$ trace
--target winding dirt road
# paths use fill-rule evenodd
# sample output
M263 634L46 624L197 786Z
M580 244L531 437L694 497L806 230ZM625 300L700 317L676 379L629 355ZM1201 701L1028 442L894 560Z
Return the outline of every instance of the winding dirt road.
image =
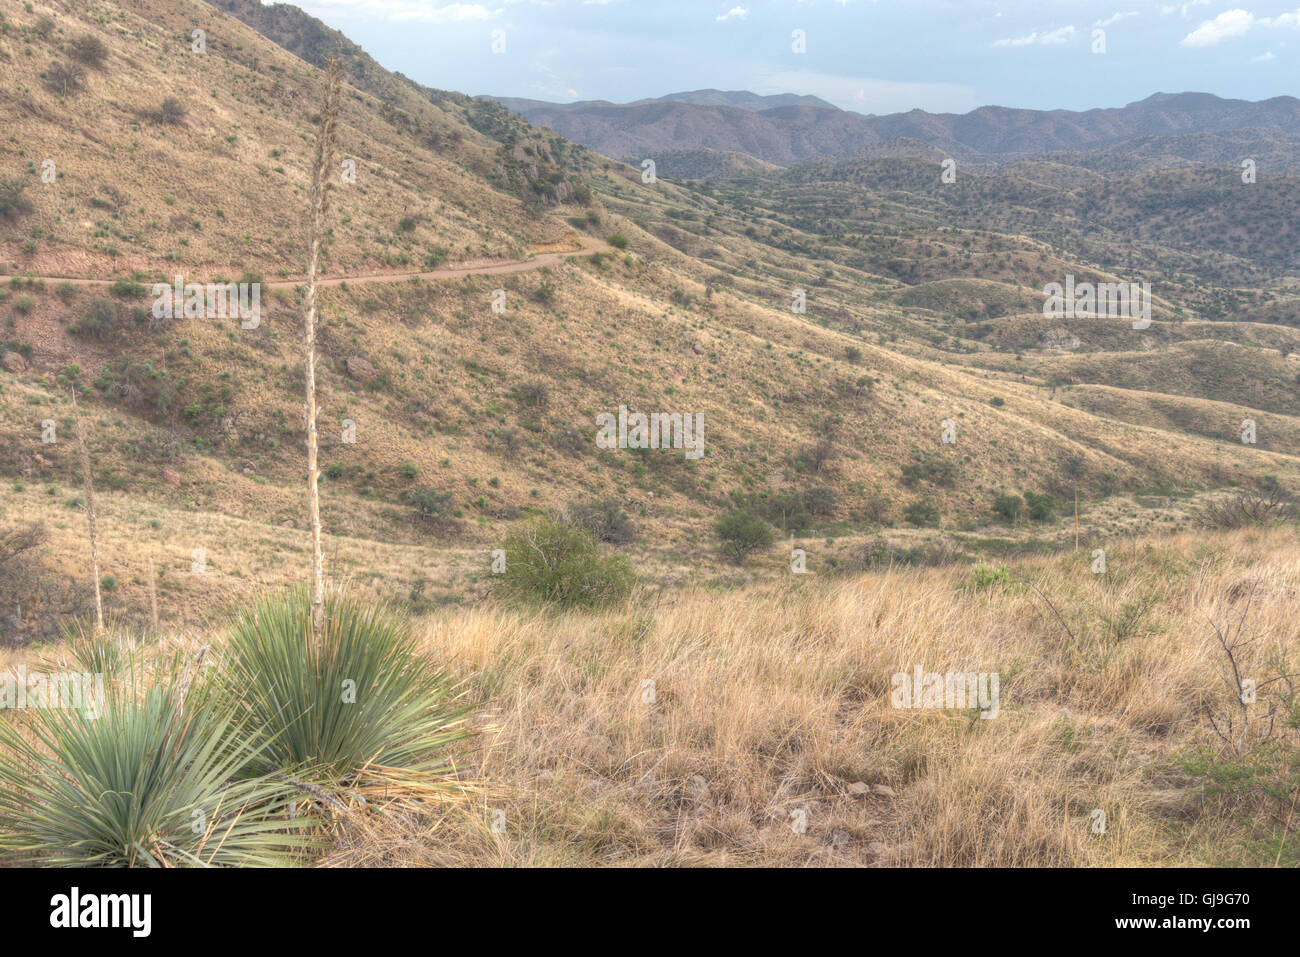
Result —
M345 282L350 285L377 282L396 282L416 278L433 280L462 278L467 276L517 273L531 271L561 263L569 256L589 256L602 252L615 252L605 241L577 235L578 249L554 250L551 244L539 248L547 250L539 252L527 259L443 267L425 271L317 277L318 287L338 286ZM106 286L116 280L32 276L46 282L67 282L75 286ZM302 284L304 277L262 283L269 288L290 288ZM0 283L7 283L13 277L0 274Z

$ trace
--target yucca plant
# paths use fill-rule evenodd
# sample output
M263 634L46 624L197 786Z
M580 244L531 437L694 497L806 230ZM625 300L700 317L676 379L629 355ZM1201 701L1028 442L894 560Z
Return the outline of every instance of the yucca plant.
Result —
M99 716L96 709L39 709L0 721L0 846L40 865L130 867L224 866L285 866L303 861L316 842L309 832L319 825L297 788L282 780L242 773L254 753L247 744L250 736L188 679L152 686L138 695L110 683Z
M364 788L374 784L389 793L423 794L459 790L451 775L449 747L469 736L465 724L468 712L446 676L417 654L408 618L389 606L359 601L334 588L327 593L322 641L313 641L311 593L301 587L247 609L235 621L218 682L230 708L252 727L264 728L269 739L249 767L256 773L284 772L312 784Z

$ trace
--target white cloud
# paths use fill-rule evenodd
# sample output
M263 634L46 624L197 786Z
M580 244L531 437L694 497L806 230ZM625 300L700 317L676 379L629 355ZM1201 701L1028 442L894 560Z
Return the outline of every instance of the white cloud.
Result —
M1209 5L1210 0L1191 0L1181 4L1162 5L1160 8L1161 15L1169 15L1174 13L1178 13L1182 16L1186 17L1192 8Z
M1212 20L1204 21L1181 41L1182 46L1193 48L1200 48L1212 46L1229 39L1242 36L1249 32L1255 21L1254 14L1239 8L1221 13Z
M1076 28L1072 25L1067 25L1051 31L1041 33L1036 31L1024 36L1001 39L995 42L994 46L1003 46L1018 47L1036 45L1057 45L1066 43L1076 35Z
M1181 45L1190 48L1203 48L1216 45L1226 40L1238 38L1247 34L1257 27L1268 29L1283 28L1300 28L1300 9L1273 17L1257 17L1248 11L1238 8L1220 14L1212 20L1204 21L1181 41Z
M1267 51L1267 52L1252 58L1251 62L1267 62L1276 58L1271 51Z
M720 22L732 19L738 19L742 20L748 17L750 11L746 8L742 6L735 6L724 14L718 15L715 19Z
M1127 12L1118 12L1107 18L1098 20L1094 24L1095 27L1107 27L1126 18L1135 17L1140 14L1136 11L1129 11Z

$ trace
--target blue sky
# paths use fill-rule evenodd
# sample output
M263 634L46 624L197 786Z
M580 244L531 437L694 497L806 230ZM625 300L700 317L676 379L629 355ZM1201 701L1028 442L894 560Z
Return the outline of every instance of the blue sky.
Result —
M1300 94L1300 1L1194 0L693 0L299 0L296 4L351 37L383 65L430 86L467 92L563 101L585 99L630 100L707 87L815 94L847 109L873 114L920 109L961 112L986 104L1041 109L1119 106L1155 93L1193 90L1249 99ZM1098 30L1104 31L1105 53L1093 53ZM794 52L796 30L803 31L805 52Z

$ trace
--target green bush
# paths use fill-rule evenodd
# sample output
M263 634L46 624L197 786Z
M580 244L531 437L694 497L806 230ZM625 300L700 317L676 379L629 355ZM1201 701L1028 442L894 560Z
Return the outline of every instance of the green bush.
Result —
M984 565L976 565L972 570L970 581L972 587L976 589L984 589L1002 585L1009 585L1011 581L1010 571L1004 566L995 567Z
M33 204L23 194L26 188L26 181L16 177L12 179L0 180L0 219L14 218L32 212Z
M906 507L903 514L905 520L918 527L933 527L939 524L940 515L938 507L928 499L920 499L913 502Z
M1028 508L1028 515L1031 520L1038 522L1042 522L1054 520L1057 504L1055 500L1050 494L1025 492L1025 501Z
M103 339L112 334L117 324L117 308L112 300L102 297L96 297L90 302L87 313L69 327L69 331L75 335L95 339Z
M910 488L922 481L927 481L940 486L952 486L958 475L958 469L956 463L949 459L936 456L924 459L914 464L905 466L901 469L901 477L904 484Z
M564 517L569 523L586 530L600 541L615 544L626 544L635 540L635 531L628 517L616 500L605 500L589 504L573 503L566 508Z
M19 296L14 300L13 305L14 310L23 315L29 314L35 308L36 302L35 298L29 295L24 294Z
M993 511L1008 523L1015 523L1023 513L1025 508L1025 502L1020 496L1013 494L1001 494L994 499Z
M508 597L572 607L592 608L622 601L630 594L637 581L628 557L618 554L603 556L596 540L588 531L555 518L543 516L507 538L503 545L507 565L499 586Z
M248 764L256 774L284 770L331 785L362 785L400 770L404 784L438 788L449 787L447 747L465 738L466 707L458 701L448 677L419 655L408 618L388 606L362 602L334 589L326 595L324 636L320 648L312 638L310 592L304 587L245 609L237 616L217 680L218 691L227 708L258 732L262 747Z
M115 296L126 299L138 299L144 296L146 291L145 287L141 284L132 280L122 279L118 279L110 286L110 293Z
M172 674L169 687L153 686L137 696L108 684L101 715L86 707L30 709L22 721L0 721L0 847L19 853L37 865L90 867L284 866L295 862L314 844L304 831L317 823L311 816L292 814L300 793L287 782L247 773L249 762L260 756L245 732L201 687L187 685L180 674Z
M727 513L717 521L715 529L722 543L722 551L730 560L742 565L751 554L769 546L774 541L774 533L771 527L760 518L745 510L738 510Z
M441 517L446 515L448 509L452 503L453 496L451 492L441 492L431 487L424 486L410 490L407 494L407 501L424 517Z
M629 241L627 237L621 233L615 233L608 237L608 243L615 248L619 250L624 250L629 246Z

